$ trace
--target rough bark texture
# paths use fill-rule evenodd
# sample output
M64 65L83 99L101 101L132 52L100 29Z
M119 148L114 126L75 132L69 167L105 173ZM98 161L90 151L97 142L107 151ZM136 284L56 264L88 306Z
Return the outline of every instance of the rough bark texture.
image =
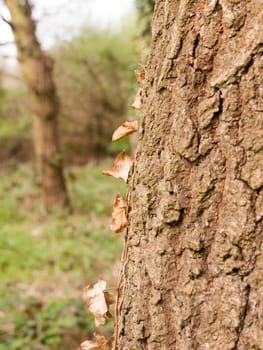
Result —
M21 65L29 91L33 115L34 139L35 152L41 181L43 200L44 205L47 210L64 207L68 204L68 198L63 173L62 158L59 146L57 121L58 111L58 103L52 75L52 60L44 54L36 38L36 28L32 17L30 4L28 0L4 0L11 14L12 20L11 24L15 38L18 52L18 60Z
M263 232L262 227L263 205L263 56L263 9L261 1L218 0L157 0L155 9L152 47L147 69L140 134L135 163L130 179L128 219L129 225L126 236L119 293L116 348L124 350L156 349L171 350L254 350L263 349Z

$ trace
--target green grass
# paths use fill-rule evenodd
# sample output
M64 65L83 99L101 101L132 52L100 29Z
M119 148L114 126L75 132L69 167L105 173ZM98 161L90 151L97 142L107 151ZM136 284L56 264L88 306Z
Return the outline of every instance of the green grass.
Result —
M21 135L26 138L30 139L30 133L28 133L28 129L30 126L29 117L26 115L24 115L19 118L20 119L14 120L7 118L1 118L0 139L2 143L7 140L12 140L14 139L21 138Z
M100 276L108 281L109 288L115 289L120 259L122 238L109 230L111 205L116 192L126 193L126 185L120 181L103 176L101 167L87 167L71 169L67 177L71 200L74 208L74 213L57 212L47 217L41 212L41 204L39 200L39 190L34 169L28 164L1 174L0 189L0 341L0 350L65 350L74 349L94 328L93 317L87 313L81 300L81 293L86 284L95 283Z

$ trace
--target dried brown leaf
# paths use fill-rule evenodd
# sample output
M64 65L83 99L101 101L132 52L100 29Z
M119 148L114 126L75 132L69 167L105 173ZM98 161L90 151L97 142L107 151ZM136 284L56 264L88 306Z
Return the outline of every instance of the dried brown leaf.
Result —
M129 156L123 151L118 154L118 155L114 161L110 169L102 172L103 174L108 176L112 176L116 178L122 179L126 182L127 182L130 168L133 163L133 159Z
M134 101L132 105L130 106L133 108L137 110L140 110L142 105L142 92L143 92L142 88L139 88L138 92L137 93Z
M112 222L110 227L112 231L116 232L114 233L119 233L128 225L128 221L126 216L126 212L127 204L126 200L118 194L117 194L114 200L113 207L112 218Z
M81 342L80 348L83 350L110 350L110 345L106 338L103 336L97 333L94 333L94 340L87 340L82 343Z
M116 298L108 292L104 292L105 299L108 306L116 303Z
M134 73L138 84L142 84L144 82L145 78L145 66L141 65L139 66L141 66L140 70L135 70Z
M137 131L138 129L138 121L134 121L132 122L126 121L119 127L115 130L112 136L112 140L113 142L121 139Z
M108 292L105 292L106 286L106 281L100 279L97 283L91 286L89 284L85 289L83 294L83 298L85 302L87 308L95 317L95 323L97 327L105 323L105 319L106 320L104 315L108 313L109 307L109 301ZM107 298L108 300L105 299Z

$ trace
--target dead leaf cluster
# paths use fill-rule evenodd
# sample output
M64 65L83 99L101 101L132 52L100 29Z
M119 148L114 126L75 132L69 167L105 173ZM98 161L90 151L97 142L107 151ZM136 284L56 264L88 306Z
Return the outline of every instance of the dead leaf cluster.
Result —
M112 222L110 227L112 231L116 232L114 233L119 233L128 225L128 221L126 216L126 212L127 204L126 200L118 194L117 194L114 200L113 207L112 218Z
M133 163L133 159L129 156L123 151L119 153L114 161L111 166L110 169L103 171L103 174L108 176L112 176L116 178L122 179L126 182L127 182L130 168Z
M106 283L104 280L100 279L96 284L87 286L82 294L87 308L95 317L95 323L97 327L104 324L107 316L110 317L109 309L109 305L115 303L115 298L110 295L106 290ZM110 225L111 230L117 233L121 232L129 224L126 216L127 206L126 200L118 193L114 199L111 226ZM133 159L122 150L117 156L109 170L102 171L104 175L111 176L122 179L127 183L130 168L133 163ZM82 350L110 350L111 346L105 337L97 333L94 333L94 339L84 341L80 346ZM113 132L112 139L113 142L121 139L137 131L138 129L138 121L126 121ZM131 107L138 110L141 108L142 102L142 88L139 88L135 98L135 100ZM140 70L136 70L135 74L138 84L142 84L145 78L145 70L143 65Z
M132 105L131 106L133 109L140 110L142 105L142 101L143 89L141 88L139 88L137 94L136 93L135 99Z
M144 82L145 78L145 66L141 64L140 66L140 70L135 70L134 73L138 84L142 84Z
M82 350L110 350L110 348L111 348L109 343L105 337L97 333L94 333L94 339L92 340L87 340L82 343L81 344L80 346Z
M137 131L138 129L138 121L126 121L119 127L115 130L112 136L112 140L113 142L121 139Z
M106 320L106 316L110 316L109 309L110 304L114 303L114 299L109 293L105 291L107 282L101 279L94 285L88 285L85 289L83 293L83 298L85 302L86 308L94 315L96 327L98 327L103 324L104 324Z

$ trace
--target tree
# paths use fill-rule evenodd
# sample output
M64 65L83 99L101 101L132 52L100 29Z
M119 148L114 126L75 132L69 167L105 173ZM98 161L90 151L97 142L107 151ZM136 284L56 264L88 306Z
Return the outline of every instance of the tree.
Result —
M175 350L191 350L195 349L228 350L263 349L263 302L262 298L263 282L263 232L262 227L263 205L263 146L262 142L263 116L262 75L263 9L259 1L189 1L185 0L171 1L157 0L154 14L152 46L146 70L146 79L144 85L141 127L135 162L130 178L128 200L128 218L129 224L126 234L119 289L115 348L125 350L156 349Z
M119 150L126 146L127 141L112 145L110 144L112 133L127 117L129 106L129 99L134 88L134 76L133 71L137 66L136 51L132 43L135 25L133 21L126 21L119 30L109 31L87 27L83 28L79 35L74 37L71 42L60 44L53 53L56 61L55 71L55 78L61 104L60 113L63 123L60 127L61 141L68 161L77 161L82 164L93 159L97 160Z
M36 36L36 27L32 17L31 6L29 0L4 0L10 12L12 19L11 25L15 38L18 54L18 59L21 65L25 80L28 86L33 117L34 133L34 142L36 158L41 181L44 207L48 210L64 207L68 205L68 199L63 172L62 156L59 147L59 139L57 121L59 106L52 74L52 61L42 50Z

